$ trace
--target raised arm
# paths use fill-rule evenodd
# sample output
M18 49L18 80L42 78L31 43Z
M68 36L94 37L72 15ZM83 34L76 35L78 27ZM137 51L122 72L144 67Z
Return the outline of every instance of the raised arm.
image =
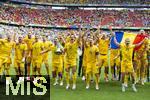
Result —
M77 41L80 46L81 38L82 40L82 35L81 28L79 30L79 36L77 40Z
M112 26L109 26L109 28L111 36L115 36L114 32L112 30Z
M99 40L99 33L101 32L100 27L101 26L99 26L96 31L97 32L94 32L96 39L97 37L97 43Z
M16 37L16 33L14 33L13 36L13 42L15 42Z
M116 44L119 48L120 47L120 43L117 42L116 37L117 36L114 36L114 40L115 46Z
M99 34L100 32L100 27L98 27L96 31L95 30L94 34Z

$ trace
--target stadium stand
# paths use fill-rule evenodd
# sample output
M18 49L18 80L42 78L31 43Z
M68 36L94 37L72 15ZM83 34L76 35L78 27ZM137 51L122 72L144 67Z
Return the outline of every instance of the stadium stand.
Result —
M99 25L104 26L111 25L115 27L150 27L150 14L149 10L139 9L141 10L137 9L133 10L134 9L124 9L120 10L112 9L104 9L94 10L76 9L72 10L68 9L62 9L56 10L58 9L53 9L50 7L38 7L18 6L2 5L0 8L0 20L2 21L13 22L17 23L21 25L38 24L40 25L57 26L76 27L80 25L80 26L85 27L96 27Z

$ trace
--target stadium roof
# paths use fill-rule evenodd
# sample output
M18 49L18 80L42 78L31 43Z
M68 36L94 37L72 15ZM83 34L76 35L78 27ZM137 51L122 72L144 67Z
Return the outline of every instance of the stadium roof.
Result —
M58 4L46 3L42 3L27 1L29 2L22 0L11 0L9 1L10 3L21 4L36 5L48 6L63 7L82 7L97 8L150 8L150 5L148 4L141 4L143 5L139 4L131 4L133 5L129 4L112 4L114 5L110 4Z

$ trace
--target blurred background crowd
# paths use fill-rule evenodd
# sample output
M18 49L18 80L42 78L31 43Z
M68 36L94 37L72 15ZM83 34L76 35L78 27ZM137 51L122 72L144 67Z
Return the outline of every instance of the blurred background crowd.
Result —
M5 38L7 35L11 35L15 33L16 34L16 38L20 36L26 37L25 36L30 33L34 36L34 35L38 35L41 40L42 38L42 36L48 36L48 38L50 41L54 41L52 40L57 37L57 38L59 37L63 38L68 37L66 36L73 32L73 34L74 32L77 36L79 32L78 30L71 30L70 28L70 30L54 29L52 29L38 28L19 26L14 26L4 25L0 24L0 34L2 34ZM83 31L85 31L84 29ZM88 32L90 32L89 30Z
M66 29L62 30L64 29L54 29L44 28L32 27L18 26L14 26L4 25L0 24L0 34L3 34L4 38L7 35L11 35L15 33L16 33L17 38L18 37L21 36L25 37L27 34L31 33L33 35L38 35L40 39L41 38L43 37L41 36L48 36L48 40L52 41L56 38L66 38L68 35L73 33L76 34L77 37L79 34L79 30ZM96 30L93 30L85 28L80 31L81 32L85 33L84 32L87 34L92 34L92 33L94 34ZM109 37L110 33L110 32L105 30L101 30L101 32L106 33ZM129 30L125 32L139 33L138 32L140 31L131 31L133 30L129 31ZM147 30L146 33L150 34L150 30Z
M112 9L108 9L90 10L76 9L72 10L68 9L62 9L60 10L48 8L35 8L35 9L28 7L28 8L24 6L22 7L19 6L17 7L2 5L0 7L0 21L3 21L16 22L20 24L26 25L31 24L36 24L54 26L77 26L79 25L84 27L97 26L99 25L104 26L111 25L115 27L139 27L150 27L150 10L146 10L142 9L143 10L129 9L124 9L120 10Z

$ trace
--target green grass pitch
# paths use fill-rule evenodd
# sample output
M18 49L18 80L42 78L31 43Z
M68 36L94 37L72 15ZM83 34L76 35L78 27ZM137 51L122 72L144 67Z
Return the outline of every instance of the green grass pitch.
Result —
M137 85L138 92L137 93L133 92L131 86L131 82L130 84L126 90L126 92L125 93L121 92L121 83L117 81L111 81L107 83L102 80L101 81L99 85L100 85L100 90L95 90L95 86L93 83L88 91L87 89L86 91L85 86L85 82L82 81L81 78L78 78L77 83L77 89L75 90L66 90L65 88L65 84L63 87L57 86L53 86L51 82L51 87L50 92L51 100L150 100L150 83L146 83L145 86Z

